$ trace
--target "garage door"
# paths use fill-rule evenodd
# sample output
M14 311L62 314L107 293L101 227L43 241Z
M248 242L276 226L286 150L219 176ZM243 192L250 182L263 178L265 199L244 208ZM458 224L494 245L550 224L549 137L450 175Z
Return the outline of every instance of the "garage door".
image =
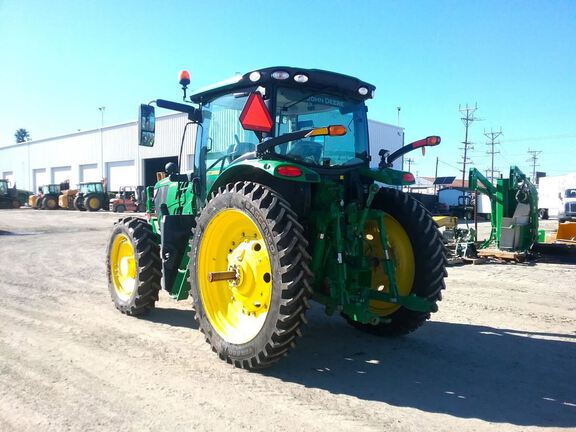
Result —
M14 184L14 176L12 171L4 171L3 174L2 178L8 180L9 185L11 188Z
M80 174L79 176L80 182L96 182L100 181L100 177L98 168L97 164L87 164L83 165L80 165Z
M71 168L70 166L66 166L64 167L55 167L51 169L51 183L53 183L58 184L66 181L70 182L71 180Z
M126 186L135 185L137 182L137 176L134 161L111 162L107 163L107 191L118 191L121 186Z
M38 187L49 183L48 175L47 174L46 169L34 169L33 172L33 190L35 193L38 191Z

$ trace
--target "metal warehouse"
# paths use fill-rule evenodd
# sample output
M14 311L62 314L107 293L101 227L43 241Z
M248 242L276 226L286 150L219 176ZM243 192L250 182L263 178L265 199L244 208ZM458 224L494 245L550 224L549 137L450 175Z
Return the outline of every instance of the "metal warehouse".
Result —
M68 180L72 186L82 182L106 180L108 191L117 191L120 186L153 185L156 180L156 172L162 171L167 162L176 162L182 141L182 133L188 120L185 114L178 113L157 118L155 147L146 147L138 146L138 131L137 122L133 122L51 138L31 141L0 148L0 174L21 189L36 191L39 186L50 183L58 183ZM369 130L372 165L376 166L380 158L377 152L382 148L393 151L402 146L404 133L402 128L369 119ZM196 133L196 127L189 127L183 145L181 170L190 172L193 168L194 148ZM402 159L395 162L395 168L401 168Z

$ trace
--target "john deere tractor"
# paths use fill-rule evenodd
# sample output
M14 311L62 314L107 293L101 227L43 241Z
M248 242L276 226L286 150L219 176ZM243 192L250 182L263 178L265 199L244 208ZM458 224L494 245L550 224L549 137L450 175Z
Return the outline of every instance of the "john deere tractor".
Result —
M83 211L87 210L90 211L97 211L101 209L107 209L109 204L108 203L109 198L104 189L102 182L87 182L78 184L78 192L74 198L73 205L76 210Z
M415 182L412 173L392 169L392 162L410 150L439 144L441 138L433 136L414 142L392 153L381 150L378 168L369 168L370 158L366 101L374 96L374 86L353 77L325 71L285 67L259 69L198 91L186 97L189 75L183 70L180 79L186 104L157 99L154 105L188 114L189 125L197 125L193 171L183 173L175 163L167 168L167 177L147 189L147 219L129 216L115 223L107 249L107 273L110 292L116 307L127 315L140 315L152 309L162 288L176 300L193 298L195 317L209 344L220 358L241 368L256 369L269 366L287 354L300 334L310 299L321 303L328 314L339 314L356 329L379 335L402 335L419 328L437 308L445 278L445 250L436 226L425 209L400 188ZM139 127L140 144L150 146L154 144L155 118L153 105L141 105Z

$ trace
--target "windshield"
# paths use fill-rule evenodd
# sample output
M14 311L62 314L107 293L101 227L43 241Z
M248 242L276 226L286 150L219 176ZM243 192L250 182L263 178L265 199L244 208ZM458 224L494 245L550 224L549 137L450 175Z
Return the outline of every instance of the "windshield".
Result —
M59 189L59 185L46 185L42 187L42 190L43 194L59 194L60 190Z
M100 183L90 183L88 184L81 184L80 187L80 192L85 193L83 194L92 193L99 193L103 191L102 184Z
M366 162L369 154L366 108L363 102L309 89L279 88L277 93L276 112L276 136L304 129L334 125L343 125L348 132L343 136L318 136L292 141L278 146L273 150L278 154L312 165L317 165L327 167L357 164Z
M565 198L576 198L576 189L572 188L570 189L565 190Z
M6 181L0 181L0 195L4 195L7 194L8 190L7 183Z

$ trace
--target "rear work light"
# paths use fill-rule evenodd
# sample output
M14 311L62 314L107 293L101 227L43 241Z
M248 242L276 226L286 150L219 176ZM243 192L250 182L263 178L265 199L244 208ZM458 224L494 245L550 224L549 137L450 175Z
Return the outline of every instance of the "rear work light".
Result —
M287 177L298 177L302 175L302 173L301 169L295 166L287 165L282 165L284 166L279 166L276 171L278 175L279 175Z

